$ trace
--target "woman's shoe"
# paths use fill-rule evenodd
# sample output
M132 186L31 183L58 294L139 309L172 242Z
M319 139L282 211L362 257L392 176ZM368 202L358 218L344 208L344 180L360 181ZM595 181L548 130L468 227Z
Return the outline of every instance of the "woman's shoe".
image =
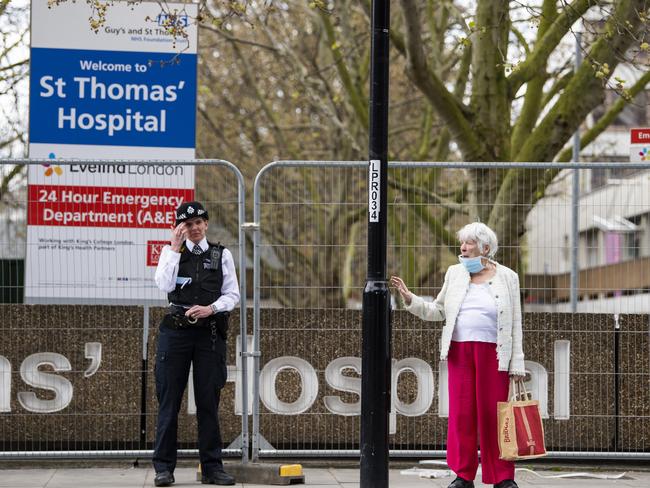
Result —
M514 482L516 481L512 480L508 479L509 480L504 480L494 485L494 488L518 488L518 485Z
M458 477L447 487L450 488L474 488L474 484L473 481L469 481L464 479L460 477Z

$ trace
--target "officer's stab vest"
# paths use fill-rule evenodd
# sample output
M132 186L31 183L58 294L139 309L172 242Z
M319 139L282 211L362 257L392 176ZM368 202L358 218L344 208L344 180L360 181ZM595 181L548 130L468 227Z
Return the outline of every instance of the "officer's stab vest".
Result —
M168 299L172 304L189 306L196 305L207 306L216 301L221 295L221 290L223 282L222 255L224 247L219 244L213 244L208 242L209 246L208 250L199 255L193 254L183 243L179 265L178 278L191 278L191 282L182 287L177 282L175 290L168 294Z

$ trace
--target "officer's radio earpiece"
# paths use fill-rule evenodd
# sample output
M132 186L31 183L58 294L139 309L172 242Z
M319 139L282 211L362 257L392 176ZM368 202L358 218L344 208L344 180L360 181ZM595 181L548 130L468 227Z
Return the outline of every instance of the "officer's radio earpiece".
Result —
M219 267L221 259L221 252L222 254L220 243L216 246L212 247L210 255L210 269L217 270Z

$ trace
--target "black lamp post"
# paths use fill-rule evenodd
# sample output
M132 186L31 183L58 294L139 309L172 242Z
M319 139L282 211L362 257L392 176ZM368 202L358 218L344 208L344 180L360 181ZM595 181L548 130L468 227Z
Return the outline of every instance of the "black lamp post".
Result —
M369 204L368 223L368 271L363 297L362 381L361 409L360 472L360 488L379 488L388 487L388 439L391 381L391 348L390 297L386 276L387 230L388 108L389 68L389 37L390 9L389 0L373 0L371 27L372 36L371 47L369 153L368 200Z

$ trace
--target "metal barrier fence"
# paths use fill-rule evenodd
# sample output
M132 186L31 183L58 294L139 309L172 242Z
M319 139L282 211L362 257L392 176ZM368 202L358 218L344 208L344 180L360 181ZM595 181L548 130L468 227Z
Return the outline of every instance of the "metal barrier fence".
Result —
M389 174L389 271L403 277L414 293L435 297L447 266L457 262L456 229L478 218L494 227L500 239L499 261L520 271L525 313L524 328L529 386L541 403L549 448L556 457L650 458L650 299L650 164L552 164L391 163ZM206 203L211 218L210 237L236 250L242 300L239 311L240 334L229 337L229 381L222 394L221 421L228 454L249 458L248 413L252 410L251 457L278 456L358 456L361 322L360 304L366 269L367 162L277 162L266 166L255 178L253 224L245 224L244 180L236 167L225 161L178 161L178 167L195 167L205 193L195 196ZM27 293L33 306L20 303L25 294L20 250L25 248L25 211L30 201L24 182L3 190L0 239L4 253L0 273L2 347L0 357L0 457L150 456L156 407L151 380L155 338L164 300L118 300L118 281L86 284L104 290L108 300L89 298L87 289L63 305L51 285L43 299ZM444 454L446 433L446 363L438 361L438 327L415 318L393 303L393 406L391 414L391 456L434 456ZM101 173L103 164L149 169L170 161L85 162L57 161L2 161L2 168L25 163L57 179L74 165L91 165L99 181L113 173ZM245 229L254 230L253 337L247 337ZM179 440L182 454L195 455L195 428L190 398L182 405ZM98 247L131 246L130 256L143 256L151 246L129 243L132 230L120 231ZM572 231L570 182L576 168L582 185L577 232ZM58 242L51 236L42 246L59 245L76 254L89 243ZM577 236L577 289L571 289L573 235ZM68 267L82 276L85 272L71 260ZM118 266L108 257L97 265ZM83 209L83 202L73 202L72 211ZM92 237L88 230L80 231L83 241ZM152 286L150 277L135 286ZM47 269L65 271L58 262Z
M479 219L494 228L500 239L499 262L520 271L525 314L524 331L529 386L542 405L549 450L557 457L650 457L650 352L649 341L650 269L650 196L649 164L463 163L390 163L389 168L389 273L401 275L415 293L435 298L447 267L457 262L458 244L454 233L466 223ZM366 269L367 191L367 162L271 162L257 175L254 192L255 248L254 321L255 381L252 456L358 456L361 329L360 305ZM439 325L422 322L405 312L393 312L393 410L391 414L391 456L432 456L444 453L446 425L446 364L438 361ZM572 227L571 181L577 171L581 182L577 225ZM577 289L571 290L571 272L577 273ZM574 237L578 260L572 272ZM577 296L572 312L571 294Z
M248 460L247 363L238 359L238 355L247 356L246 289L247 268L244 233L245 193L243 177L236 166L224 160L178 161L1 160L2 177L21 165L30 168L29 188L24 177L3 187L0 213L3 217L0 245L2 249L0 324L3 339L0 355L0 458L91 456L151 456L157 407L153 377L156 337L166 298L151 281L160 250L167 240L179 197L201 199L210 215L209 239L229 247L236 263L241 293L240 309L231 316L228 358L228 382L222 393L222 433L227 447L223 454ZM181 455L196 455L196 425L191 384L179 418L179 446ZM203 182L195 194L194 179ZM32 260L25 269L25 255Z

